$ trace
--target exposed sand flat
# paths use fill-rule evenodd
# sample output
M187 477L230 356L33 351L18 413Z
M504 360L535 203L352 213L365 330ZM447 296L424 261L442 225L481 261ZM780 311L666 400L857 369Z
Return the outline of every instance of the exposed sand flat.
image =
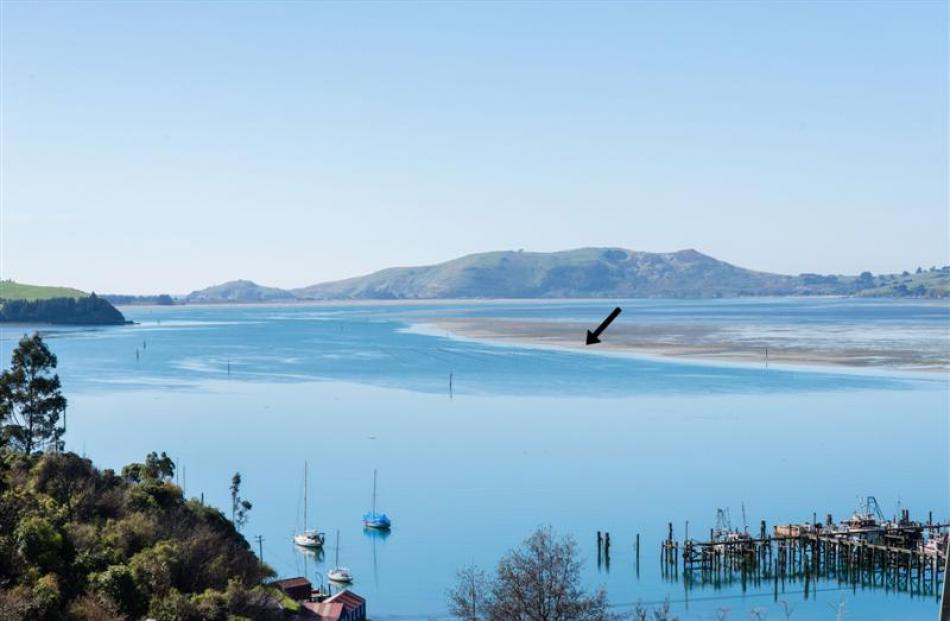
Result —
M873 336L861 330L849 333L833 329L817 330L809 326L738 326L706 324L633 324L611 325L601 337L602 343L594 345L598 350L673 358L757 364L765 365L767 348L769 365L814 365L862 368L883 368L946 373L950 368L950 354L946 340L930 341L925 348L912 339L904 340L898 335ZM584 344L586 331L596 326L576 322L489 318L454 318L428 322L431 326L457 336L504 343L579 349L592 349Z

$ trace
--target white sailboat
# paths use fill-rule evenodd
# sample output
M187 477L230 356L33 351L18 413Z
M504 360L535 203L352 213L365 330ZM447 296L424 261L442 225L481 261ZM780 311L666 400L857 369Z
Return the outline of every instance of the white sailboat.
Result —
M353 580L352 574L348 568L339 565L339 531L337 529L336 538L335 567L327 572L328 579L334 582L346 584L351 583Z
M304 531L294 535L294 543L299 546L312 549L317 548L322 548L325 541L325 533L307 529L308 507L308 465L305 461L304 476Z

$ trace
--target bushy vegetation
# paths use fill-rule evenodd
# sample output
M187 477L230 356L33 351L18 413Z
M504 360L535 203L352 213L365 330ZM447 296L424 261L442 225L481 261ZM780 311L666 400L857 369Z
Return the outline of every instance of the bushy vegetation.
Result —
M126 465L120 472L96 468L89 459L62 450L57 414L66 406L56 376L49 373L57 361L38 335L24 338L14 354L12 366L0 379L0 576L0 621L99 621L150 618L172 621L221 621L284 618L275 597L260 583L272 573L252 552L247 541L221 511L193 499L187 501L174 481L175 464L166 454L149 453L143 462Z
M79 298L67 297L28 301L29 300L3 300L0 309L0 322L36 323L44 323L74 325L118 325L126 323L126 319L112 304L94 294Z
M171 482L175 465L164 455L149 454L143 463L129 464L120 473L95 468L91 461L72 453L25 454L4 447L0 455L0 620L60 620L138 619L147 615L162 620L223 620L241 616L252 619L281 618L273 597L258 586L271 571L260 563L243 537L219 510L183 498L180 488Z

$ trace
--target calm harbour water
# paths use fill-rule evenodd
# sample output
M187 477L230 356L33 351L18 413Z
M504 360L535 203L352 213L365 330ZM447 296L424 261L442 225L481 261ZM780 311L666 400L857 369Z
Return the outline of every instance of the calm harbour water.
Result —
M412 327L433 317L474 315L599 321L614 304L608 301L505 304L423 304L206 307L131 307L121 309L138 325L97 329L46 329L69 401L67 448L88 454L101 467L118 467L153 450L166 451L177 461L187 494L226 508L231 473L243 473L243 495L254 503L245 536L264 536L264 558L283 576L306 574L314 580L334 562L331 544L323 560L305 557L290 541L302 521L302 469L307 459L311 475L311 520L332 539L341 530L340 561L355 573L354 590L367 598L373 619L424 619L445 614L445 591L458 567L474 562L489 570L500 556L544 523L575 537L586 559L585 578L591 586L605 585L617 609L670 599L674 613L685 619L716 619L719 608L730 608L729 619L747 619L752 608L768 609L768 619L784 617L771 589L690 590L661 578L658 547L670 520L681 539L686 519L698 534L713 526L717 507L729 507L737 523L743 502L751 524L810 520L813 512L847 518L860 495L875 495L888 515L905 506L916 517L950 518L950 398L945 374L788 369L648 360L622 356L493 345L445 338ZM806 300L696 302L626 301L621 321L713 321L753 329L767 322L809 335L814 327L833 325L862 334L908 339L948 340L950 306L919 303ZM820 584L806 596L801 584L789 583L777 598L795 604L795 621L835 619L832 607L845 600L849 619L930 621L937 614L937 599ZM393 533L384 538L363 533L359 517L369 508L374 467L379 469L379 507L394 519ZM610 569L596 567L595 531L609 530L614 543ZM0 349L4 365L24 327L3 327ZM635 572L633 542L637 532L643 541L639 575ZM448 393L448 374L453 373L454 395Z

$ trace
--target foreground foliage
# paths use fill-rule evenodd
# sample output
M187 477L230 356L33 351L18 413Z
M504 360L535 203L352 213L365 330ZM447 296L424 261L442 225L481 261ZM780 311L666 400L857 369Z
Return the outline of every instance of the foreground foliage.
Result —
M51 372L57 365L57 358L47 347L37 333L30 337L24 336L12 354L11 367L0 374L0 444L9 444L28 454L48 447L59 448L60 438L64 430L58 423L66 407L66 399L61 395L59 377Z
M581 562L578 558L574 540L570 536L558 537L551 528L541 528L522 543L520 547L509 552L499 561L495 576L491 577L477 567L469 567L458 572L456 586L448 592L450 612L462 621L608 621L616 617L607 611L607 593L601 589L592 594L587 594L581 586Z
M0 621L108 621L149 617L165 621L231 621L244 618L264 621L283 617L272 594L258 585L273 572L261 564L242 535L221 511L184 498L181 489L172 483L176 464L165 454L150 453L143 462L126 465L120 473L95 468L90 460L62 450L60 416L66 406L58 377L52 373L57 361L38 335L23 338L13 353L11 367L0 375ZM241 499L242 521L252 505Z
M236 615L252 619L281 618L271 596L257 586L270 571L261 565L244 538L219 510L183 498L181 490L170 481L175 465L164 455L150 454L144 463L130 464L119 473L96 469L90 461L72 453L31 455L4 449L0 457L0 620L72 620L137 619L147 615L161 620L226 620Z

